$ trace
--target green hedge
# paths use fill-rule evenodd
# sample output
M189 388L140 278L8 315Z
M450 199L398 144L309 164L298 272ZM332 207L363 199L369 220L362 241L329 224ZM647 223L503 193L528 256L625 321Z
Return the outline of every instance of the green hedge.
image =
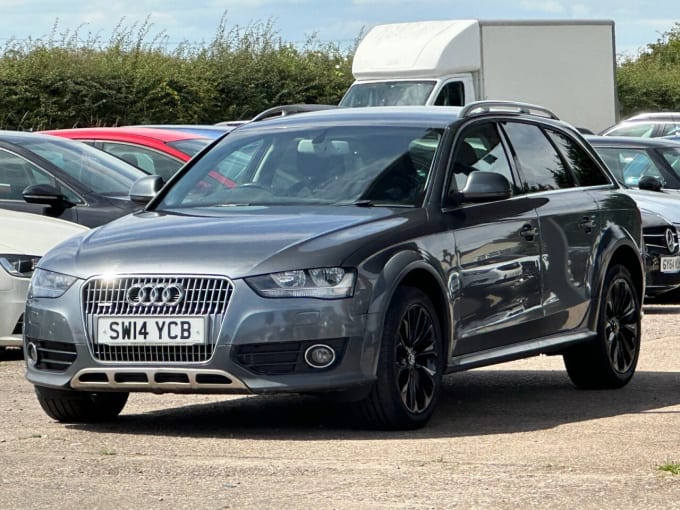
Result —
M9 41L0 57L0 128L30 130L75 127L153 123L211 123L227 120L246 119L271 106L299 102L336 104L351 82L351 50L341 50L336 44L323 44L313 35L302 48L280 40L271 22L254 24L245 28L235 27L228 30L223 17L213 41L199 46L183 42L170 51L164 34L149 38L149 22L129 28L118 27L109 41L104 43L98 37L89 37L84 43L77 32L64 34L44 40Z
M149 21L127 27L120 23L107 42L89 33L84 41L78 31L57 34L57 25L46 40L9 41L0 54L0 128L30 130L75 127L156 123L213 123L225 120L247 119L259 112L277 104L302 103L336 104L352 81L351 66L354 47L342 50L337 44L322 43L314 35L301 47L282 41L271 21L227 28L226 14L220 21L213 40L199 45L184 42L171 48L165 34L152 35ZM680 23L635 57L625 59L617 67L617 84L622 117L641 111L680 110Z

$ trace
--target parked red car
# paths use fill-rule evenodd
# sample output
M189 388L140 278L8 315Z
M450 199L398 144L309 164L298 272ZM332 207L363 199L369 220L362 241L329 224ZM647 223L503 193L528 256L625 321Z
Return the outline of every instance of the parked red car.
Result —
M212 141L210 138L182 131L141 127L101 127L97 128L85 128L65 129L44 131L45 133L81 141L120 158L149 173L160 175L166 181L187 161L195 154Z

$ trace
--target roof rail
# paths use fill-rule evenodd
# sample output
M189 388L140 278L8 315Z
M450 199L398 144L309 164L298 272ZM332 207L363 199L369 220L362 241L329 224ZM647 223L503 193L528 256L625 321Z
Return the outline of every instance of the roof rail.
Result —
M272 118L285 116L294 114L327 109L338 108L338 105L316 104L311 104L301 103L299 104L292 104L275 106L261 112L253 117L250 121L255 122Z
M461 110L459 114L460 118L468 117L472 115L491 112L492 111L503 111L539 115L556 120L560 120L558 116L550 110L541 106L525 103L512 101L490 100L483 100L466 104Z

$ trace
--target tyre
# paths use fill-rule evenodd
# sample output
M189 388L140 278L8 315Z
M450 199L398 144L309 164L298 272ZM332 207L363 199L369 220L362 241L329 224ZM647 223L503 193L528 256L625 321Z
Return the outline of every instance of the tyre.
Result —
M129 394L120 392L112 393L104 392L98 393L56 389L40 386L35 386L35 393L42 408L46 414L57 421L70 423L75 422L100 422L115 419L120 413L126 404Z
M627 384L634 375L639 355L641 340L641 305L637 290L628 270L623 265L613 265L607 272L603 289L601 306L597 326L597 335L595 339L572 348L563 355L564 361L570 379L579 389L609 389L620 388Z
M389 429L414 429L424 426L431 417L440 392L443 367L443 342L437 314L431 301L423 291L409 287L401 287L396 292L386 314L377 369L377 380L367 396L354 404L355 410L364 424L372 428Z

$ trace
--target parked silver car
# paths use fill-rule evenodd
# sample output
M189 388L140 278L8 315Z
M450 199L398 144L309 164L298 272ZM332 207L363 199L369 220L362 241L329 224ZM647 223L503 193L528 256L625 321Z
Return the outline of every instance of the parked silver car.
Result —
M30 279L36 264L45 252L67 238L90 229L75 223L36 214L0 209L0 290L0 350L10 346L16 347L22 345L22 339L25 303Z

